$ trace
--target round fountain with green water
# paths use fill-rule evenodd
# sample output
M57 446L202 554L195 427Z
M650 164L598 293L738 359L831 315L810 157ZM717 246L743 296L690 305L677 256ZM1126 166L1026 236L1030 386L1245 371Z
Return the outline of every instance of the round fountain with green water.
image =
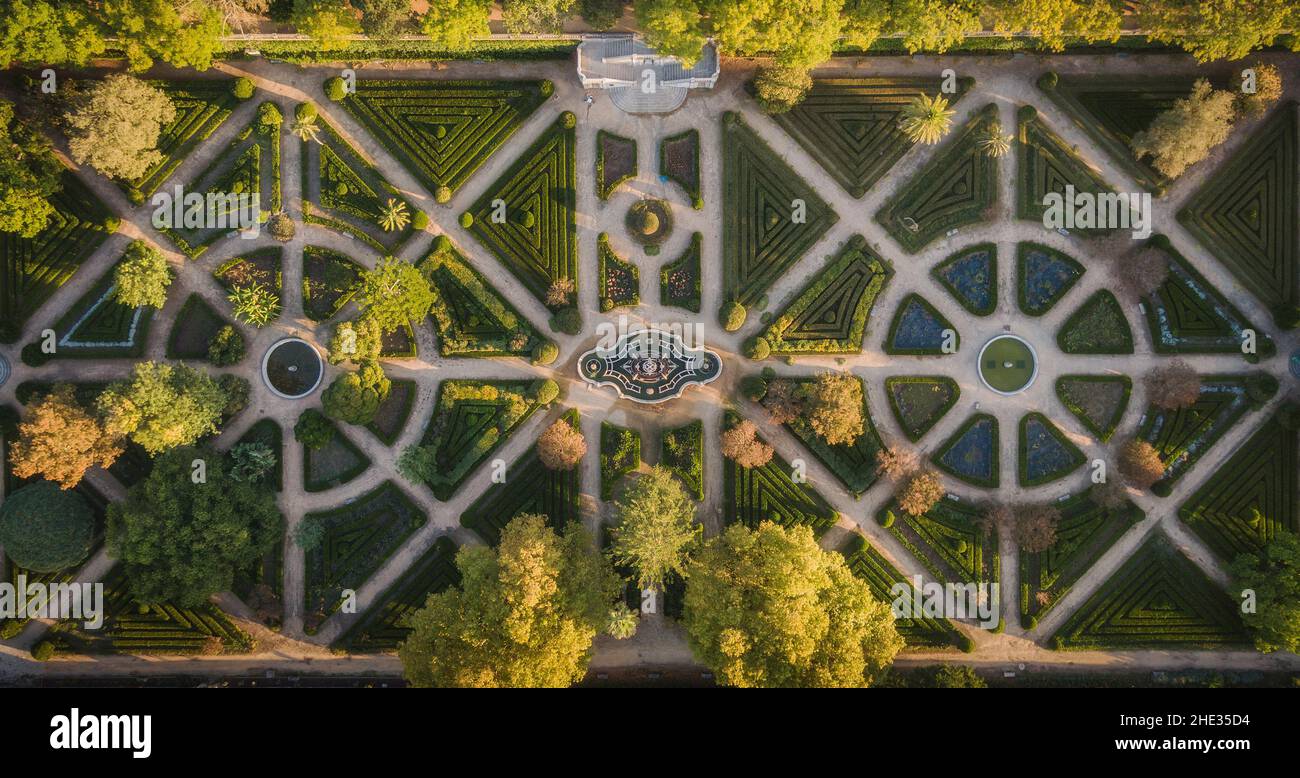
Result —
M1038 369L1036 352L1028 342L1017 336L1008 334L996 336L986 343L979 353L978 369L981 380L988 388L1002 395L1013 395L1023 391L1032 385L1037 375Z

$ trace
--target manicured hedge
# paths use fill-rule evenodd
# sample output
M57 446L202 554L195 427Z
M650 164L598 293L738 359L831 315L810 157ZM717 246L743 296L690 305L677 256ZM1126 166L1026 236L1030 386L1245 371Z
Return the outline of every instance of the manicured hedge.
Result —
M434 411L420 445L432 449L430 454L437 465L436 479L426 483L438 500L448 501L463 482L539 408L530 398L530 381L482 381L449 379L440 383Z
M1021 487L1033 487L1057 480L1076 470L1087 461L1082 451L1071 441L1043 414L1033 411L1022 417L1019 423L1018 480Z
M664 430L661 440L660 463L669 469L682 480L687 489L698 502L705 498L704 463L703 447L704 449L703 422L697 419L683 426Z
M116 266L108 270L82 297L72 304L53 326L58 337L56 353L50 358L112 358L139 357L144 354L151 322L156 310L149 306L130 308L120 303L114 296ZM204 352L199 358L206 358L206 342Z
M615 425L602 420L600 436L600 488L602 501L614 498L615 488L624 477L638 468L641 461L641 439L639 431Z
M886 379L885 388L890 408L908 440L915 442L925 435L955 404L960 396L960 387L953 379L942 376L893 376Z
M862 388L863 394L863 433L851 444L830 444L813 429L806 416L795 417L784 425L855 497L860 496L879 479L876 471L877 455L883 444L870 413L865 384ZM798 385L814 382L815 378L784 378Z
M659 146L659 175L681 187L690 200L694 209L699 210L703 207L701 180L700 151L699 135L697 129L690 129L681 133L661 139Z
M1171 485L1196 463L1215 443L1253 407L1247 389L1248 375L1213 375L1202 377L1200 398L1192 407L1175 410L1159 409L1153 406L1147 408L1136 436L1151 443L1167 466L1163 483Z
M997 534L984 532L979 521L981 508L948 494L926 513L915 517L903 512L895 502L881 510L878 520L889 514L895 518L888 525L881 523L924 567L937 582L992 583L1000 581L1000 560Z
M332 643L330 647L357 653L390 652L397 650L412 630L411 618L415 612L425 607L429 596L460 584L460 574L455 565L457 546L448 536L442 535L384 592L379 596L349 628Z
M346 484L361 475L371 464L369 457L349 439L338 430L336 425L334 435L325 447L315 450L303 446L302 452L303 466L303 487L306 492L321 492Z
M997 253L996 244L984 243L968 247L951 255L932 269L932 276L968 311L977 316L987 316L995 311L998 303Z
M883 347L885 353L891 355L943 355L943 331L956 329L934 306L918 294L911 293L900 302L892 320ZM959 333L953 343L955 350L961 346Z
M1057 342L1062 351L1068 354L1134 354L1133 334L1119 302L1109 290L1101 289L1095 293L1063 323L1057 334Z
M1099 194L1113 191L1094 167L1080 159L1075 151L1050 129L1032 106L1022 106L1018 112L1017 217L1023 219L1044 223L1047 207L1044 200L1049 193L1066 194L1066 186L1072 185L1077 193ZM1075 228L1081 235L1113 232L1114 225L1106 229Z
M430 310L441 356L464 357L527 356L541 339L537 329L506 299L446 239L435 240L432 252L418 266L438 292Z
M1017 246L1017 297L1020 311L1031 316L1041 316L1050 310L1074 285L1085 272L1084 266L1068 256L1047 246L1031 242L1019 242Z
M596 138L595 173L596 192L599 199L606 200L619 185L637 176L637 145L635 140L616 135L604 130L598 130Z
M798 483L793 480L791 465L775 454L768 463L760 467L746 468L729 459L724 460L723 522L728 525L739 522L755 528L764 521L771 521L786 527L797 525L808 525L818 537L836 524L839 515L819 493L806 483ZM729 427L738 420L734 414L728 413L725 423Z
M1132 381L1127 375L1064 375L1057 378L1055 389L1058 399L1102 443L1108 442L1122 419L1128 404L1132 388ZM1089 403L1102 403L1108 407L1089 407Z
M854 532L842 550L846 563L854 574L868 584L874 597L883 603L892 603L895 598L892 588L900 583L911 588L913 581L905 577L874 547L860 534ZM912 618L895 618L894 624L900 635L904 638L907 648L950 648L956 645L960 634L952 623L947 618L919 616Z
M690 244L679 258L663 266L660 271L660 305L674 306L696 313L700 312L702 279L700 262L701 258L702 234L697 232L692 234Z
M598 270L600 289L599 303L602 311L608 311L619 307L639 305L639 270L637 266L620 258L609 245L608 238L604 232L598 236Z
M838 254L828 259L827 263L777 317L763 334L774 354L861 353L872 307L894 273L892 266L869 249L861 236L854 235Z
M933 457L934 463L943 471L972 485L996 489L1000 481L999 425L996 417L985 413L975 413L939 447Z

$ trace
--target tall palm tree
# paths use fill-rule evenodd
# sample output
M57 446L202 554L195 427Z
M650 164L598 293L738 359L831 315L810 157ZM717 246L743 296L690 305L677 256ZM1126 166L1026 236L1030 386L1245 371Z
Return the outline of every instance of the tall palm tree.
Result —
M983 153L989 157L998 158L1005 156L1011 148L1012 135L1003 133L1000 123L993 123L984 132L977 142L978 146Z
M386 204L381 210L379 221L380 226L386 231L399 231L405 228L411 219L406 204L390 197Z
M941 95L931 97L923 94L915 97L903 110L903 117L900 122L900 129L914 142L931 145L936 143L950 131L954 110L949 108L946 98Z

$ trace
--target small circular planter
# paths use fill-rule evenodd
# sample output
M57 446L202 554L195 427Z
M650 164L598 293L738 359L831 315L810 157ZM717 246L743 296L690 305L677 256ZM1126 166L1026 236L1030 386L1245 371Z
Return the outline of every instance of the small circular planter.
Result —
M324 372L324 364L318 351L311 344L299 338L286 338L277 342L266 352L262 364L262 376L267 386L276 396L286 399L301 399L313 393L321 383Z
M644 199L635 203L630 207L626 217L626 228L632 240L645 246L654 246L662 243L672 231L672 220L671 207L666 201L654 199Z
M996 336L987 342L980 350L977 364L980 380L987 388L1001 395L1010 396L1023 392L1033 384L1038 374L1037 353L1026 340L1010 334Z

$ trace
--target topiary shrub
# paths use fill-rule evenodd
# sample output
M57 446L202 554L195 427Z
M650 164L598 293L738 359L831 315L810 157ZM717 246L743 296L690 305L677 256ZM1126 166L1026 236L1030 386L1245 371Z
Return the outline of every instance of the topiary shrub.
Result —
M411 224L414 230L419 231L423 231L427 229L430 223L430 219L426 212L418 210L413 213Z
M1021 623L1022 629L1031 630L1037 626L1037 618L1028 614L1022 614L1021 619Z
M312 123L318 118L318 110L314 103L306 102L300 103L295 107L295 118L299 121L305 123Z
M968 635L962 634L958 639L959 648L965 653L973 653L976 649L975 641L970 637Z
M38 367L45 364L54 359L55 355L43 351L39 343L34 342L26 344L21 350L20 355L21 361L26 365L32 367Z
M232 85L232 92L233 96L240 100L246 100L252 97L255 91L255 87L252 81L246 77L240 77L235 79Z
M47 661L53 657L55 653L55 646L49 641L40 641L32 648L31 653L33 659L43 662Z
M559 355L559 350L558 345L553 341L548 340L537 343L532 350L532 364L537 365L549 365L555 362Z
M0 508L0 542L9 558L21 568L40 573L51 573L70 568L84 561L89 555L93 543L95 520L89 505L79 492L62 489L52 482L40 481L19 489L8 495Z
M445 185L443 185L436 188L434 196L436 202L440 204L447 204L452 198L453 194L451 188Z
M557 382L552 379L544 379L533 382L531 395L535 402L541 405L548 405L556 400L559 396L560 388Z
M740 390L743 396L753 402L760 402L766 395L768 388L767 382L757 375L744 376L740 384Z
M1274 397L1279 389L1279 382L1276 377L1268 373L1253 373L1247 380L1247 395L1251 403L1257 408L1265 404Z
M747 358L757 361L761 361L767 358L770 354L770 346L766 338L759 336L753 336L746 341L745 348L745 354Z
M575 128L576 124L576 116L573 112L565 111L560 116L562 126L567 129Z
M335 428L321 412L315 409L308 409L300 415L294 427L294 435L296 440L308 449L317 450L323 448L331 442L336 432Z
M265 127L276 127L282 124L283 120L283 115L275 103L268 101L263 103L259 106L258 113L258 120L259 124Z
M221 367L231 366L242 360L245 354L245 341L243 336L233 325L225 325L215 334L209 343L208 352L208 359L214 366Z
M128 188L126 193L129 201L134 205L142 205L145 200L145 195L138 187L132 186Z
M545 98L551 97L554 93L554 83L548 79L542 81L539 88L540 94Z
M581 332L583 323L581 314L575 307L566 307L555 314L550 321L550 325L553 330L570 335L575 335Z
M1052 90L1056 88L1059 78L1058 74L1052 71L1048 71L1040 76L1037 82L1039 87L1045 90Z
M1168 497L1172 491L1172 486L1170 482L1166 480L1161 480L1152 485L1151 490L1156 496L1163 497Z
M465 211L459 218L459 223L462 228L469 229L474 224L474 218L471 212Z
M273 238L282 242L286 242L293 239L296 231L295 223L287 213L282 211L275 214L269 219L268 226L268 230Z
M103 223L103 230L109 234L115 234L121 228L121 219L116 216L108 216Z
M734 332L740 329L744 324L747 314L745 307L738 302L734 301L729 301L724 303L720 311L719 320L725 331L730 332Z
M889 528L893 526L897 519L895 512L891 509L887 509L878 515L880 525L884 528Z
M334 102L338 102L344 99L347 95L347 86L345 82L341 77L336 76L328 79L324 82L324 90L328 99Z

